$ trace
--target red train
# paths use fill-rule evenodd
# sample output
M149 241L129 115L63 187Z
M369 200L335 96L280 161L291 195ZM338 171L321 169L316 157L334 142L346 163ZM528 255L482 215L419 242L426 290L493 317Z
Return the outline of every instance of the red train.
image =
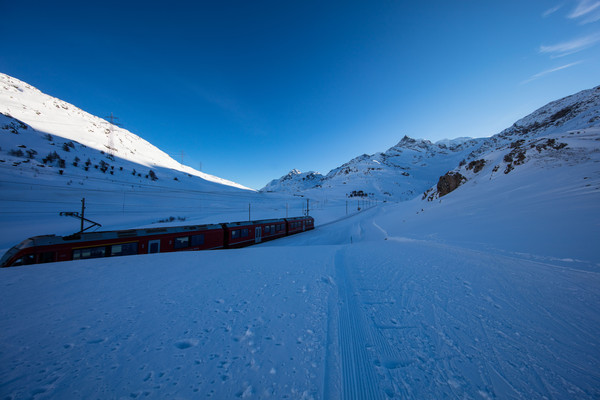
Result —
M314 229L314 219L309 216L301 217L203 225L182 226L83 233L67 236L48 235L32 237L9 249L0 260L0 267L6 267L94 258L165 252L222 249L242 247Z

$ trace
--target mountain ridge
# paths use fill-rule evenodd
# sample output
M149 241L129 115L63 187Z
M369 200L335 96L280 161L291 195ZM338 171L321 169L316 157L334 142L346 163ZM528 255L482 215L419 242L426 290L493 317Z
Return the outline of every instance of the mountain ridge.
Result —
M128 175L119 173L126 169L135 176L143 171L143 175L149 174L150 169L157 175L158 179L178 182L196 180L199 185L207 184L211 187L216 184L228 188L252 190L234 182L201 172L177 162L166 153L142 138L101 118L88 113L73 105L44 93L32 86L15 78L0 73L0 133L4 133L2 142L4 149L0 152L1 166L12 165L23 173L26 169L35 174L37 169L55 167L42 161L48 153L65 161L63 167L54 171L61 175L89 159L91 167L105 163L111 165L113 173L128 181L132 180ZM26 157L19 156L19 148L24 155L26 147L30 151ZM84 171L89 175L95 172L89 169ZM57 138L55 144L50 138ZM82 179L87 174L82 173Z
M476 168L473 163L479 160L485 160L487 155L501 150L506 152L495 165L511 170L524 162L527 151L523 148L519 151L514 149L526 144L537 149L552 149L560 152L555 142L561 138L560 134L574 130L587 130L600 125L600 85L551 102L515 122L512 126L491 137L446 139L434 143L425 139L415 139L405 135L396 145L383 152L360 155L332 170L325 175L318 174L321 178L311 186L295 184L294 179L302 178L302 174L290 174L270 182L262 191L296 192L308 196L315 195L317 191L342 190L348 198L359 192L363 196L388 200L404 201L416 197L421 193L428 192L428 196L437 191L436 182L450 171L454 171L450 176L462 170L463 174ZM518 158L509 162L503 161L505 155L507 159ZM492 162L492 157L487 162Z

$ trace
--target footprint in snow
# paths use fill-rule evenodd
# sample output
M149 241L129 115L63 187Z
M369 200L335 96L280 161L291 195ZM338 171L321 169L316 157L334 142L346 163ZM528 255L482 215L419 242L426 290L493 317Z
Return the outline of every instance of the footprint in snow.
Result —
M185 340L181 340L175 343L175 347L182 350L187 349L191 347L193 347L197 345L199 341L195 339L183 339Z

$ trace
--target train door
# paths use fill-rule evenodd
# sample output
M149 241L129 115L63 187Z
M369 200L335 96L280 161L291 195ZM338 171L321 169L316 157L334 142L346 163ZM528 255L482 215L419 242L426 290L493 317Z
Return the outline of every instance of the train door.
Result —
M262 231L261 227L256 227L255 230L255 243L260 243L261 241L262 235Z
M148 252L149 254L154 253L159 253L160 251L160 240L150 240L148 243Z
M302 231L305 231L305 222L303 219L302 224Z

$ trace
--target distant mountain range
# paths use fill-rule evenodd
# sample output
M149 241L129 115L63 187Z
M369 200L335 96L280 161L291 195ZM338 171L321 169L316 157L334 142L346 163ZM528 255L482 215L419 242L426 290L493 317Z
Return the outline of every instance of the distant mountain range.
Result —
M484 165L491 165L498 172L507 174L530 159L543 160L545 154L548 160L554 159L557 152L568 153L567 145L560 140L563 135L571 136L577 131L586 131L593 136L594 128L600 127L600 86L549 103L498 134L488 138L461 138L433 143L427 140L405 137L396 145L384 152L371 155L363 154L323 175L316 172L303 173L295 169L286 175L267 184L261 191L266 192L283 192L300 194L310 197L329 192L350 197L368 197L394 201L409 200L425 192L430 199L447 194L449 188L457 187L475 173L481 171ZM584 151L597 151L591 148Z

